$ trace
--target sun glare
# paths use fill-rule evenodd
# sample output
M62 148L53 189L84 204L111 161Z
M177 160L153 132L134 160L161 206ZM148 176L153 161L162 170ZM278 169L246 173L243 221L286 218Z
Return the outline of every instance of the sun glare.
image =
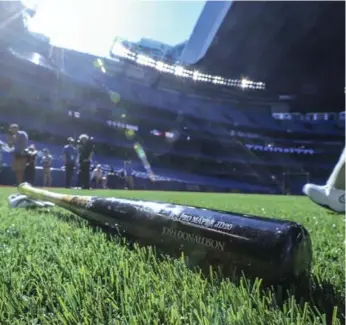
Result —
M21 1L24 6L29 9L36 10L38 6L39 4L40 6L41 1L39 0L23 0Z
M43 34L47 36L53 46L61 47L102 56L107 56L118 27L124 25L128 26L127 19L131 11L127 1L101 0L103 1L81 0L53 0L49 1L42 1L39 5L35 17L29 22L28 27L30 31Z

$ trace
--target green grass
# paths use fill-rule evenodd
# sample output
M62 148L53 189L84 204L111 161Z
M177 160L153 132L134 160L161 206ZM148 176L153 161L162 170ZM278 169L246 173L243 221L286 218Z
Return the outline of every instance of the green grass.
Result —
M69 213L57 208L46 214L18 209L8 210L7 197L16 189L2 188L0 192L0 324L141 324L145 325L166 324L230 325L287 324L344 324L345 275L344 268L344 217L326 212L303 197L290 197L234 194L211 194L156 192L92 191L97 195L152 199L206 207L288 219L300 222L309 230L312 238L314 253L313 279L309 296L304 300L300 297L292 295L287 298L278 287L263 293L258 282L251 283L244 279L236 284L212 274L207 281L199 272L187 268L182 259L157 258L151 248L135 246L132 250L115 238L111 240L102 231L96 231L75 219L68 221ZM91 192L78 192L87 195Z

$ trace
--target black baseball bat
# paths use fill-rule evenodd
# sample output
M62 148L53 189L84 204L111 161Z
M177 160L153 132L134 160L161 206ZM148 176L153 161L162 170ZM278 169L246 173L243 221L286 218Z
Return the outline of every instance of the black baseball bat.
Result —
M194 255L210 265L221 266L226 273L238 270L251 277L257 277L268 283L276 283L281 281L298 279L309 274L312 261L312 248L309 233L303 226L295 222L214 210L168 203L128 199L72 195L60 194L32 187L30 184L24 183L18 187L19 192L32 198L49 201L78 215L87 220L100 225L115 228L134 239L161 247L166 247L183 251L187 256Z

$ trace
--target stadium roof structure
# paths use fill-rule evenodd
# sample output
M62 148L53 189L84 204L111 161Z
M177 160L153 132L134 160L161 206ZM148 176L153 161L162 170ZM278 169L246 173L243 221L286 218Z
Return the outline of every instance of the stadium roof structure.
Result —
M268 92L285 95L292 94L302 97L307 96L318 98L318 104L329 105L330 110L337 108L344 109L345 101L344 89L345 85L345 2L332 1L328 2L306 1L307 2L290 1L274 2L234 1L216 34L204 57L192 66L201 71L227 77L243 77L266 82Z

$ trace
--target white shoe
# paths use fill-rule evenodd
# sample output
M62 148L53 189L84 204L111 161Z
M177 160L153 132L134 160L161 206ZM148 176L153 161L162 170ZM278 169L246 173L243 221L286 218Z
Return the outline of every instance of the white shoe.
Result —
M329 187L325 185L321 186L313 184L306 184L303 188L303 193L309 197L313 202L325 208L333 210L334 212L343 213L345 212L345 191Z

